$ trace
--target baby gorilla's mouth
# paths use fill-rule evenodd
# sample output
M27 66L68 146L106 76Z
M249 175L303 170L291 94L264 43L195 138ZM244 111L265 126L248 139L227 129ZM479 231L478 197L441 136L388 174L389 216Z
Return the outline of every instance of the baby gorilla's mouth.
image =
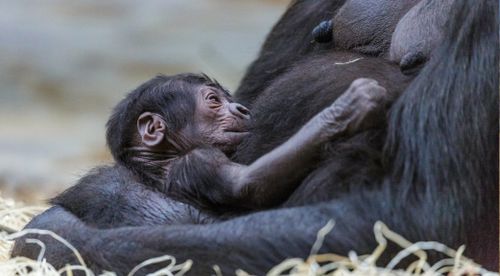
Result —
M245 133L249 132L245 129L228 129L223 131L226 133Z
M228 130L224 131L225 135L230 139L232 143L240 143L244 136L245 136L250 133L248 131L240 129L236 130Z
M237 126L232 126L225 129L224 130L225 133L247 133L248 131L247 127L244 126L244 125L241 125Z
M226 127L223 131L224 135L227 140L228 145L238 145L249 133L249 131L248 122L240 121L236 120L232 122L231 123L231 124L226 125Z
M234 145L235 144L239 144L244 137L248 134L249 134L248 130L245 128L230 128L232 129L228 129L224 130L224 133L227 139L229 139L229 143Z

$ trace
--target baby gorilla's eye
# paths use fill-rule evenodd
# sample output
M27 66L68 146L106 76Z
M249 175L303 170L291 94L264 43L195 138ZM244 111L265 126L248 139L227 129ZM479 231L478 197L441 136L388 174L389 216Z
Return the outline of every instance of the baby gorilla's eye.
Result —
M212 102L213 103L220 103L220 100L218 96L214 94L212 94L208 96L208 100Z

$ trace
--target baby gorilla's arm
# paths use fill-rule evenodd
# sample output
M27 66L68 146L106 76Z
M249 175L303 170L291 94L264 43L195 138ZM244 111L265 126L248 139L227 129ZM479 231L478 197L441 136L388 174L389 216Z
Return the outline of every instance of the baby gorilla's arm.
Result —
M269 153L263 156L248 166L232 163L223 166L224 174L229 178L224 182L231 185L232 196L238 200L239 204L251 207L261 207L274 205L285 199L294 189L312 166L319 150L324 143L339 135L352 133L367 127L376 119L369 116L383 106L386 90L373 79L356 79L350 86L332 105L325 109L314 117L286 142Z

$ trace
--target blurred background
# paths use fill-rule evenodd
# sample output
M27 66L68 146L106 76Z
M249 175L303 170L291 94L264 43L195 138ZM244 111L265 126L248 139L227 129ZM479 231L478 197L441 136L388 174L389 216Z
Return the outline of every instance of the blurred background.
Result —
M287 6L289 0L159 0L137 1L125 0L88 1L48 0L41 1L23 0L0 0L0 190L2 195L29 203L40 203L71 185L92 167L112 162L105 146L105 123L112 107L129 91L158 73L203 72L217 79L229 89L234 90L248 65L256 56L265 37Z

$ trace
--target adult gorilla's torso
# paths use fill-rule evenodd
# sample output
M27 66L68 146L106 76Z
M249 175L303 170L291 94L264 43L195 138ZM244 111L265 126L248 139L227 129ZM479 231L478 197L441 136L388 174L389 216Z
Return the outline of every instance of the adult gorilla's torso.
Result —
M253 119L251 134L240 146L234 157L235 161L248 164L285 141L312 117L330 104L346 90L354 79L361 77L375 79L388 91L392 101L407 87L411 78L401 74L398 67L380 58L370 57L354 53L322 51L318 53L312 53L298 61L272 80L266 88L250 103ZM372 129L358 133L352 137L344 137L331 142L322 151L320 164L298 188L285 205L296 205L331 199L353 187L352 183L365 186L381 176L383 171L380 154L385 130L385 118L381 118L381 123ZM236 101L242 94L236 93Z

